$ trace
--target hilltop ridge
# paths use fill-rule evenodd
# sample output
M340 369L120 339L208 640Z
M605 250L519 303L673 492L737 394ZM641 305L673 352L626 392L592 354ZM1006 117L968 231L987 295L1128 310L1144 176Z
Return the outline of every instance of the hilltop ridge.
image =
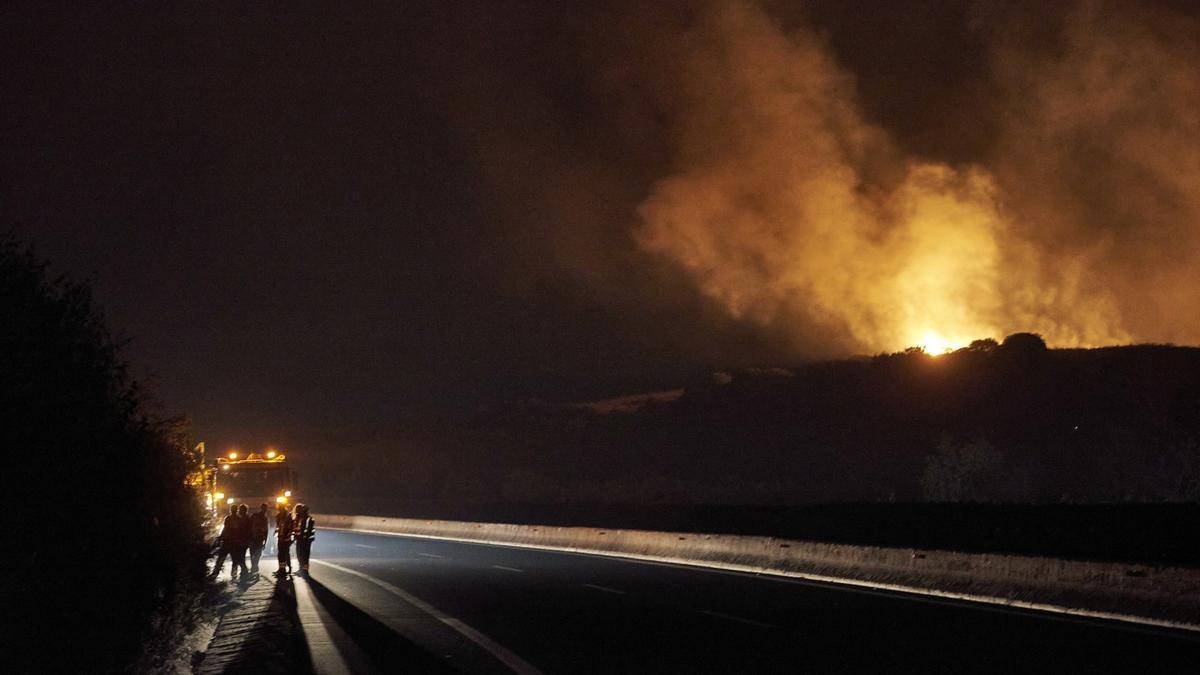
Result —
M1148 345L1078 349L1047 349L1037 337L1019 333L1001 344L987 340L935 357L918 350L789 366L719 373L673 397L645 398L634 408L526 403L480 412L448 429L422 429L403 441L413 449L412 460L389 469L366 452L361 458L372 470L345 473L362 497L394 495L398 485L410 499L492 503L509 501L648 504L801 504L858 501L927 501L1033 503L1164 502L1200 500L1200 348ZM473 480L467 473L492 475L491 481ZM331 495L347 492L329 484Z

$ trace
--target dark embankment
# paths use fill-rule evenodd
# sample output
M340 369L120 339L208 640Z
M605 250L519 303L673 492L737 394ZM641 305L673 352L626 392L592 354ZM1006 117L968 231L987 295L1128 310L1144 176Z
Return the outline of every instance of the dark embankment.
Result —
M11 672L105 672L126 670L146 645L179 625L182 600L200 590L203 576L199 512L193 494L184 486L187 472L186 443L179 424L156 421L145 413L141 394L130 379L86 286L47 279L43 266L11 238L0 238L0 445L4 452L3 480L5 573L0 581L6 626L2 634L5 669Z
M635 412L596 412L597 407L530 404L487 410L437 429L399 429L393 439L373 439L367 447L351 447L330 466L308 467L309 494L330 497L356 496L442 502L788 505L853 502L1052 503L1195 503L1200 500L1200 349L1149 345L1083 350L1048 350L1038 337L1019 333L1000 343L986 341L934 358L918 351L717 376L690 386L675 400L650 402Z

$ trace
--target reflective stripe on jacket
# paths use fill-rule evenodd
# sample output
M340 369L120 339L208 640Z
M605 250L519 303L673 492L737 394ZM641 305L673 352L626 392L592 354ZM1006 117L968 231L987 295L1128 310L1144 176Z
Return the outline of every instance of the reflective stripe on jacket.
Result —
M305 516L296 523L295 531L297 539L303 541L312 541L315 537L315 519L310 516Z

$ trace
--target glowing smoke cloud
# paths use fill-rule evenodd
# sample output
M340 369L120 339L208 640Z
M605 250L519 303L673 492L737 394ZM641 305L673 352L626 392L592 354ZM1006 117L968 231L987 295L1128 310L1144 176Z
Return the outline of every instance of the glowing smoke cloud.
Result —
M817 321L843 330L861 349L888 350L919 344L934 352L972 340L1022 330L1036 331L1058 345L1093 345L1128 340L1112 299L1104 290L1082 284L1085 260L1061 255L1049 266L1033 243L1020 236L992 174L980 167L960 168L898 156L884 132L866 123L857 109L852 80L841 72L817 34L803 29L787 34L755 5L735 3L716 7L685 36L675 77L686 94L676 132L679 170L658 183L639 211L643 224L635 235L644 248L667 257L687 270L704 293L722 302L732 314L766 325ZM891 162L893 179L872 179L880 160Z
M924 33L841 55L862 70L925 37L981 52L938 54L950 64L968 63L934 101L905 97L911 82L957 69L934 63L925 72L905 73L893 90L878 87L878 72L864 73L863 88L819 30L854 31L853 5L835 7L820 30L792 4L720 0L706 3L630 3L505 27L510 13L497 8L461 44L488 44L500 33L510 41L478 56L455 46L442 56L466 60L429 78L446 86L451 113L503 210L513 269L551 287L576 293L670 356L728 359L890 351L921 344L933 353L979 338L1034 330L1058 347L1142 342L1200 343L1200 74L1200 22L1166 3L1150 8L1129 2L1027 3L975 0L966 16ZM921 122L968 131L962 141L939 144ZM851 46L873 38L850 34ZM756 345L729 326L760 338Z
M1021 43L1019 30L997 37L994 57L997 83L1005 100L1003 132L990 163L1005 190L1021 231L1048 260L1077 260L1074 282L1086 287L1105 289L1113 295L1126 328L1135 340L1200 344L1200 171L1200 21L1177 12L1117 2L1084 2L1067 15L1053 49L1032 50ZM1080 325L1081 336L1090 336L1085 323Z

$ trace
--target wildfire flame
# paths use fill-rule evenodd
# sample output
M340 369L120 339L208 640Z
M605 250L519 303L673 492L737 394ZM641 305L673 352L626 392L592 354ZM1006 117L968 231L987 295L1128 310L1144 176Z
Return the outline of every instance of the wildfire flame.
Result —
M932 356L938 356L966 345L965 341L948 339L936 331L928 331L914 344Z
M639 207L638 245L684 268L701 292L721 303L733 316L803 336L820 328L841 344L871 351L893 351L916 345L935 355L979 338L1034 331L1056 346L1092 346L1130 341L1122 310L1134 315L1128 302L1119 308L1105 241L1089 246L1062 247L1042 232L1076 232L1093 221L1068 222L1060 205L1013 169L1002 175L980 165L957 166L904 155L884 130L867 122L859 111L852 79L837 66L824 40L811 30L782 28L753 4L732 3L718 7L687 35L668 75L683 97L674 132L680 162ZM1181 160L1173 166L1141 150L1129 140L1101 146L1139 154L1124 159L1165 178L1142 190L1147 196L1182 185L1174 175L1195 163L1195 115L1175 106L1165 113L1164 130L1141 130L1141 137L1103 126L1098 132L1143 140ZM1095 51L1077 77L1074 63L1048 70L1047 81L1069 94L1072 79L1126 76L1119 54L1089 42L1076 49ZM1139 218L1156 218L1162 233L1200 213L1194 184L1157 201L1118 224L1127 228ZM1075 100L1065 95L1047 102L1044 116L1028 123L1047 126L1045 133L1074 138L1101 113L1086 109L1076 115ZM1115 118L1129 118L1147 104L1129 86L1104 100ZM1171 80L1174 98L1200 103L1194 77ZM1182 73L1163 46L1155 44L1140 52ZM1194 285L1170 283L1172 303L1195 294ZM1087 41L1096 17L1079 18L1078 40ZM1126 279L1122 294L1142 282ZM1193 143L1169 143L1170 133ZM1133 306L1145 324L1149 311ZM1140 296L1154 303L1160 290ZM1178 272L1154 272L1165 281Z
M1039 333L1051 346L1091 346L1138 341L1197 343L1200 337L1200 151L1200 24L1194 11L1121 0L1070 0L1064 3L990 3L967 25L936 30L967 30L977 48L929 100L910 88L917 71L878 86L887 69L855 74L846 68L890 58L884 50L908 48L908 38L860 50L840 48L839 24L814 26L799 4L757 0L712 0L660 11L659 3L630 3L652 9L599 14L586 46L588 108L595 107L598 127L579 137L572 124L532 137L528 121L554 119L552 100L498 92L487 99L511 103L467 111L489 177L501 193L518 195L506 205L517 228L536 227L536 264L573 277L604 303L658 316L657 307L682 308L674 294L697 292L738 321L759 326L770 350L781 342L804 355L892 352L919 345L932 352L1020 332ZM688 321L663 327L689 346L700 332ZM712 348L742 349L740 332L731 344L715 331ZM693 321L709 327L711 313L701 310ZM871 102L869 110L857 100L860 83ZM648 275L628 272L651 259ZM679 272L693 287L679 290Z

